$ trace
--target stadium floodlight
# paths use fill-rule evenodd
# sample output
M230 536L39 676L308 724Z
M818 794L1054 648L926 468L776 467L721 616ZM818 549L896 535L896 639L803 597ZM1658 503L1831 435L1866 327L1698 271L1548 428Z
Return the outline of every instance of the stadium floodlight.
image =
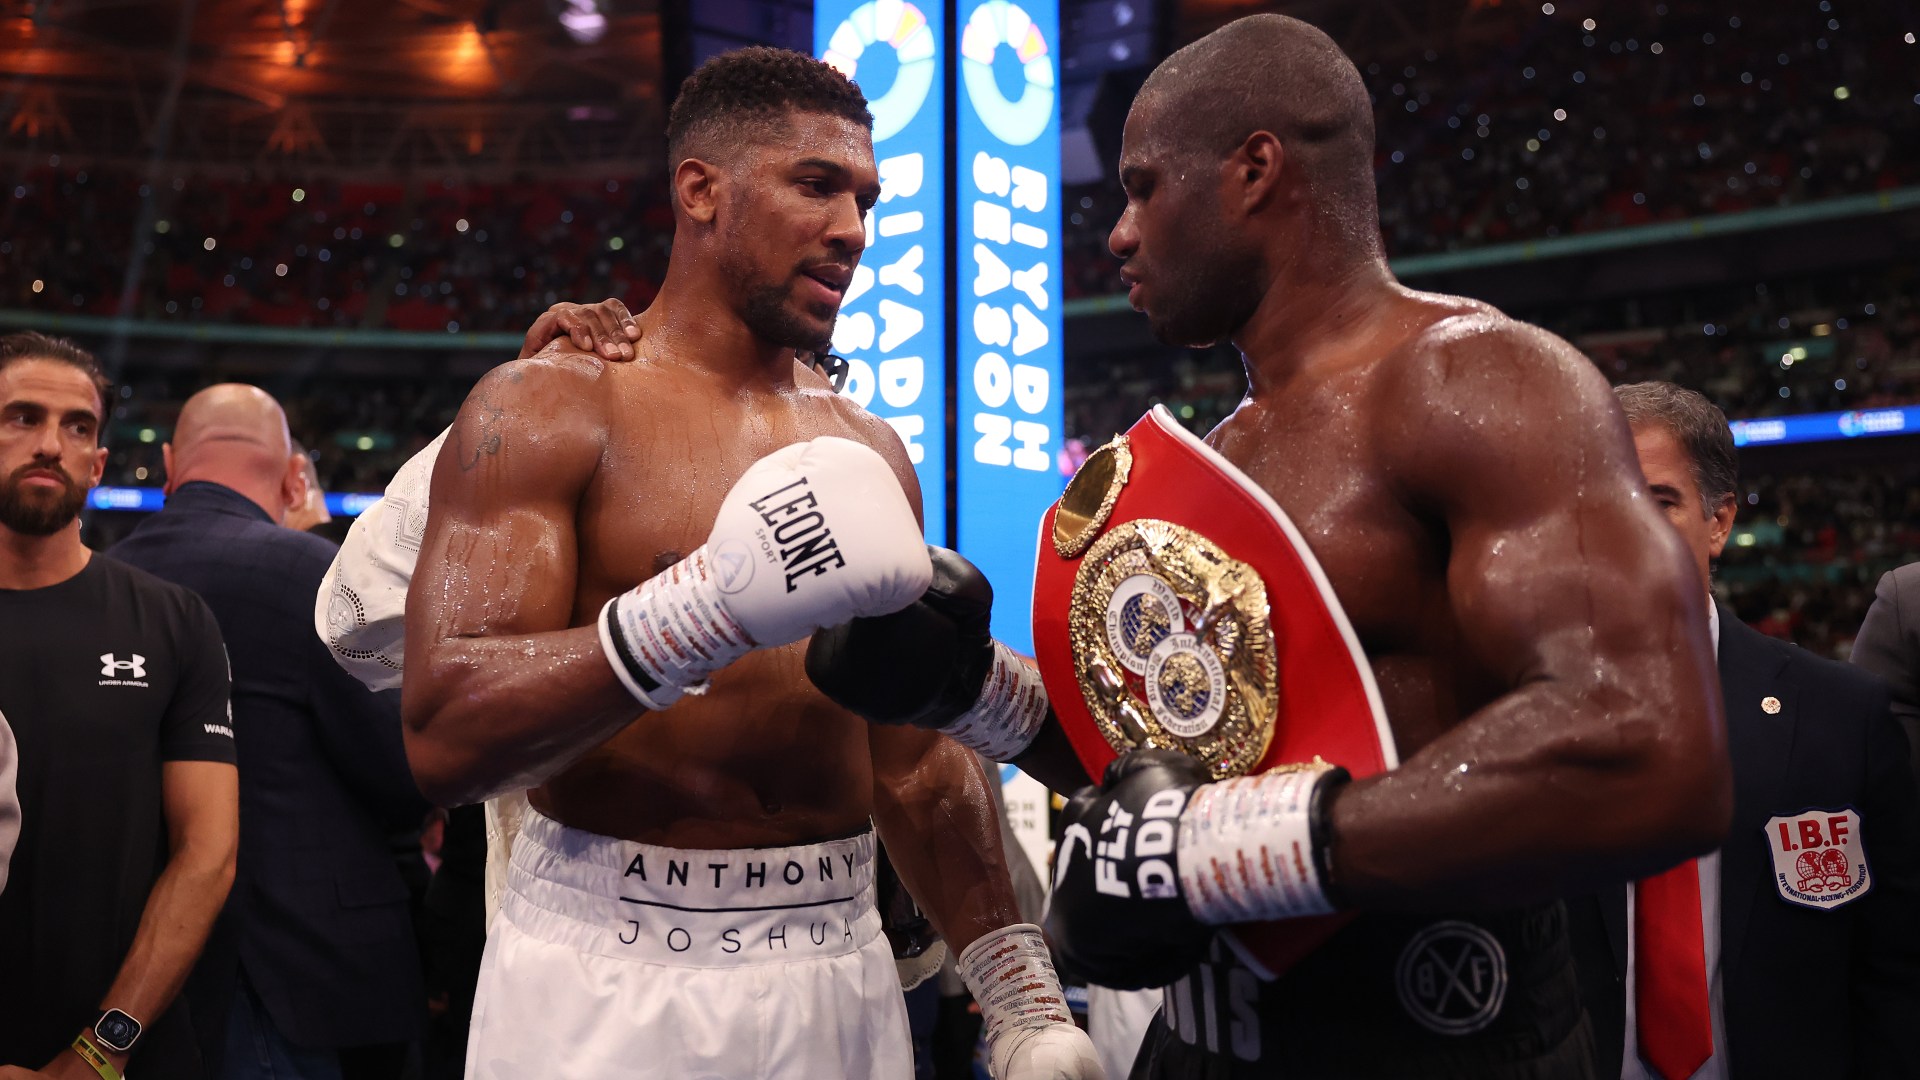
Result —
M601 6L601 0L554 0L553 5L556 9L556 18L572 40L580 44L595 44L605 36L607 29L607 20Z

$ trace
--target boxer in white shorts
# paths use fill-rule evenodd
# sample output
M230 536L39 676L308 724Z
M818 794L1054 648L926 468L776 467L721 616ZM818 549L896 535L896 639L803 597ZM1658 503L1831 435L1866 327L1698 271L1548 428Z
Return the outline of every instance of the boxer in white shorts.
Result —
M342 558L408 563L409 519L423 518L401 643L352 645L353 629L376 618L338 564L325 597L334 644L403 667L408 753L423 792L448 805L529 787L529 809L484 960L467 1065L469 1077L909 1077L905 1011L871 894L876 827L903 881L953 948L985 1015L993 1075L1018 1079L1099 1077L1092 1046L1072 1025L1037 929L1018 920L985 773L972 753L933 733L869 726L821 697L805 679L799 645L815 628L907 606L927 590L932 572L918 522L918 485L898 438L795 359L826 339L864 243L863 216L880 195L864 99L835 71L798 53L753 48L712 60L684 85L668 128L676 228L672 261L633 363L610 364L563 341L482 379L433 458L430 503L362 521ZM992 678L978 706L997 718L1027 700Z

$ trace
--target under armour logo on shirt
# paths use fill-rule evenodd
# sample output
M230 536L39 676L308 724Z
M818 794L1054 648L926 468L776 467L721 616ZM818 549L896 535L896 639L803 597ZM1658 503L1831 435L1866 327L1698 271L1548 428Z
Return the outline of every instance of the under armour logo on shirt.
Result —
M105 678L121 678L142 679L146 678L145 657L138 654L132 654L129 660L117 660L114 653L101 654L100 660L102 664L101 675Z

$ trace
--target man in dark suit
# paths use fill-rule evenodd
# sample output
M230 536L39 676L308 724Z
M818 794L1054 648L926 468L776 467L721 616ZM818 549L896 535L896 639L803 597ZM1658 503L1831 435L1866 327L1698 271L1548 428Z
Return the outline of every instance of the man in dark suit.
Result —
M1570 926L1603 1076L1685 1078L1809 1076L1920 1077L1920 817L1903 734L1889 714L1887 689L1879 680L1757 633L1717 604L1712 610L1735 786L1735 818L1724 848L1650 879L1570 902ZM1736 452L1724 415L1699 394L1663 382L1618 387L1652 497L1694 551L1703 577L1727 541L1735 515Z
M1885 573L1878 582L1876 595L1855 640L1850 659L1856 665L1886 680L1892 690L1894 714L1907 733L1915 776L1920 779L1920 563L1911 563Z
M312 630L311 602L336 548L318 537L282 527L284 516L303 490L281 407L268 395L251 386L221 385L202 391L185 404L171 443L164 447L169 502L111 552L120 559L200 593L214 612L231 652L242 799L239 875L228 910L230 949L225 964L211 957L199 975L203 994L226 974L232 992L225 1033L224 1078L392 1076L423 1021L421 975L405 885L388 847L390 832L418 827L427 808L407 769L396 700L369 692L339 668Z

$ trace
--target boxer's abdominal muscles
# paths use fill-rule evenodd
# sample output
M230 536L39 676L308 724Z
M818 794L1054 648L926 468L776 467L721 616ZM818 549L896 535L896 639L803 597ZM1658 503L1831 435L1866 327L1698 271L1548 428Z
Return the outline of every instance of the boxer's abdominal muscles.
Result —
M716 675L707 695L689 695L664 712L626 727L551 779L532 796L536 807L567 824L606 835L666 846L696 848L781 846L846 836L863 828L874 812L874 784L867 725L826 702L803 679L800 644L750 654Z

